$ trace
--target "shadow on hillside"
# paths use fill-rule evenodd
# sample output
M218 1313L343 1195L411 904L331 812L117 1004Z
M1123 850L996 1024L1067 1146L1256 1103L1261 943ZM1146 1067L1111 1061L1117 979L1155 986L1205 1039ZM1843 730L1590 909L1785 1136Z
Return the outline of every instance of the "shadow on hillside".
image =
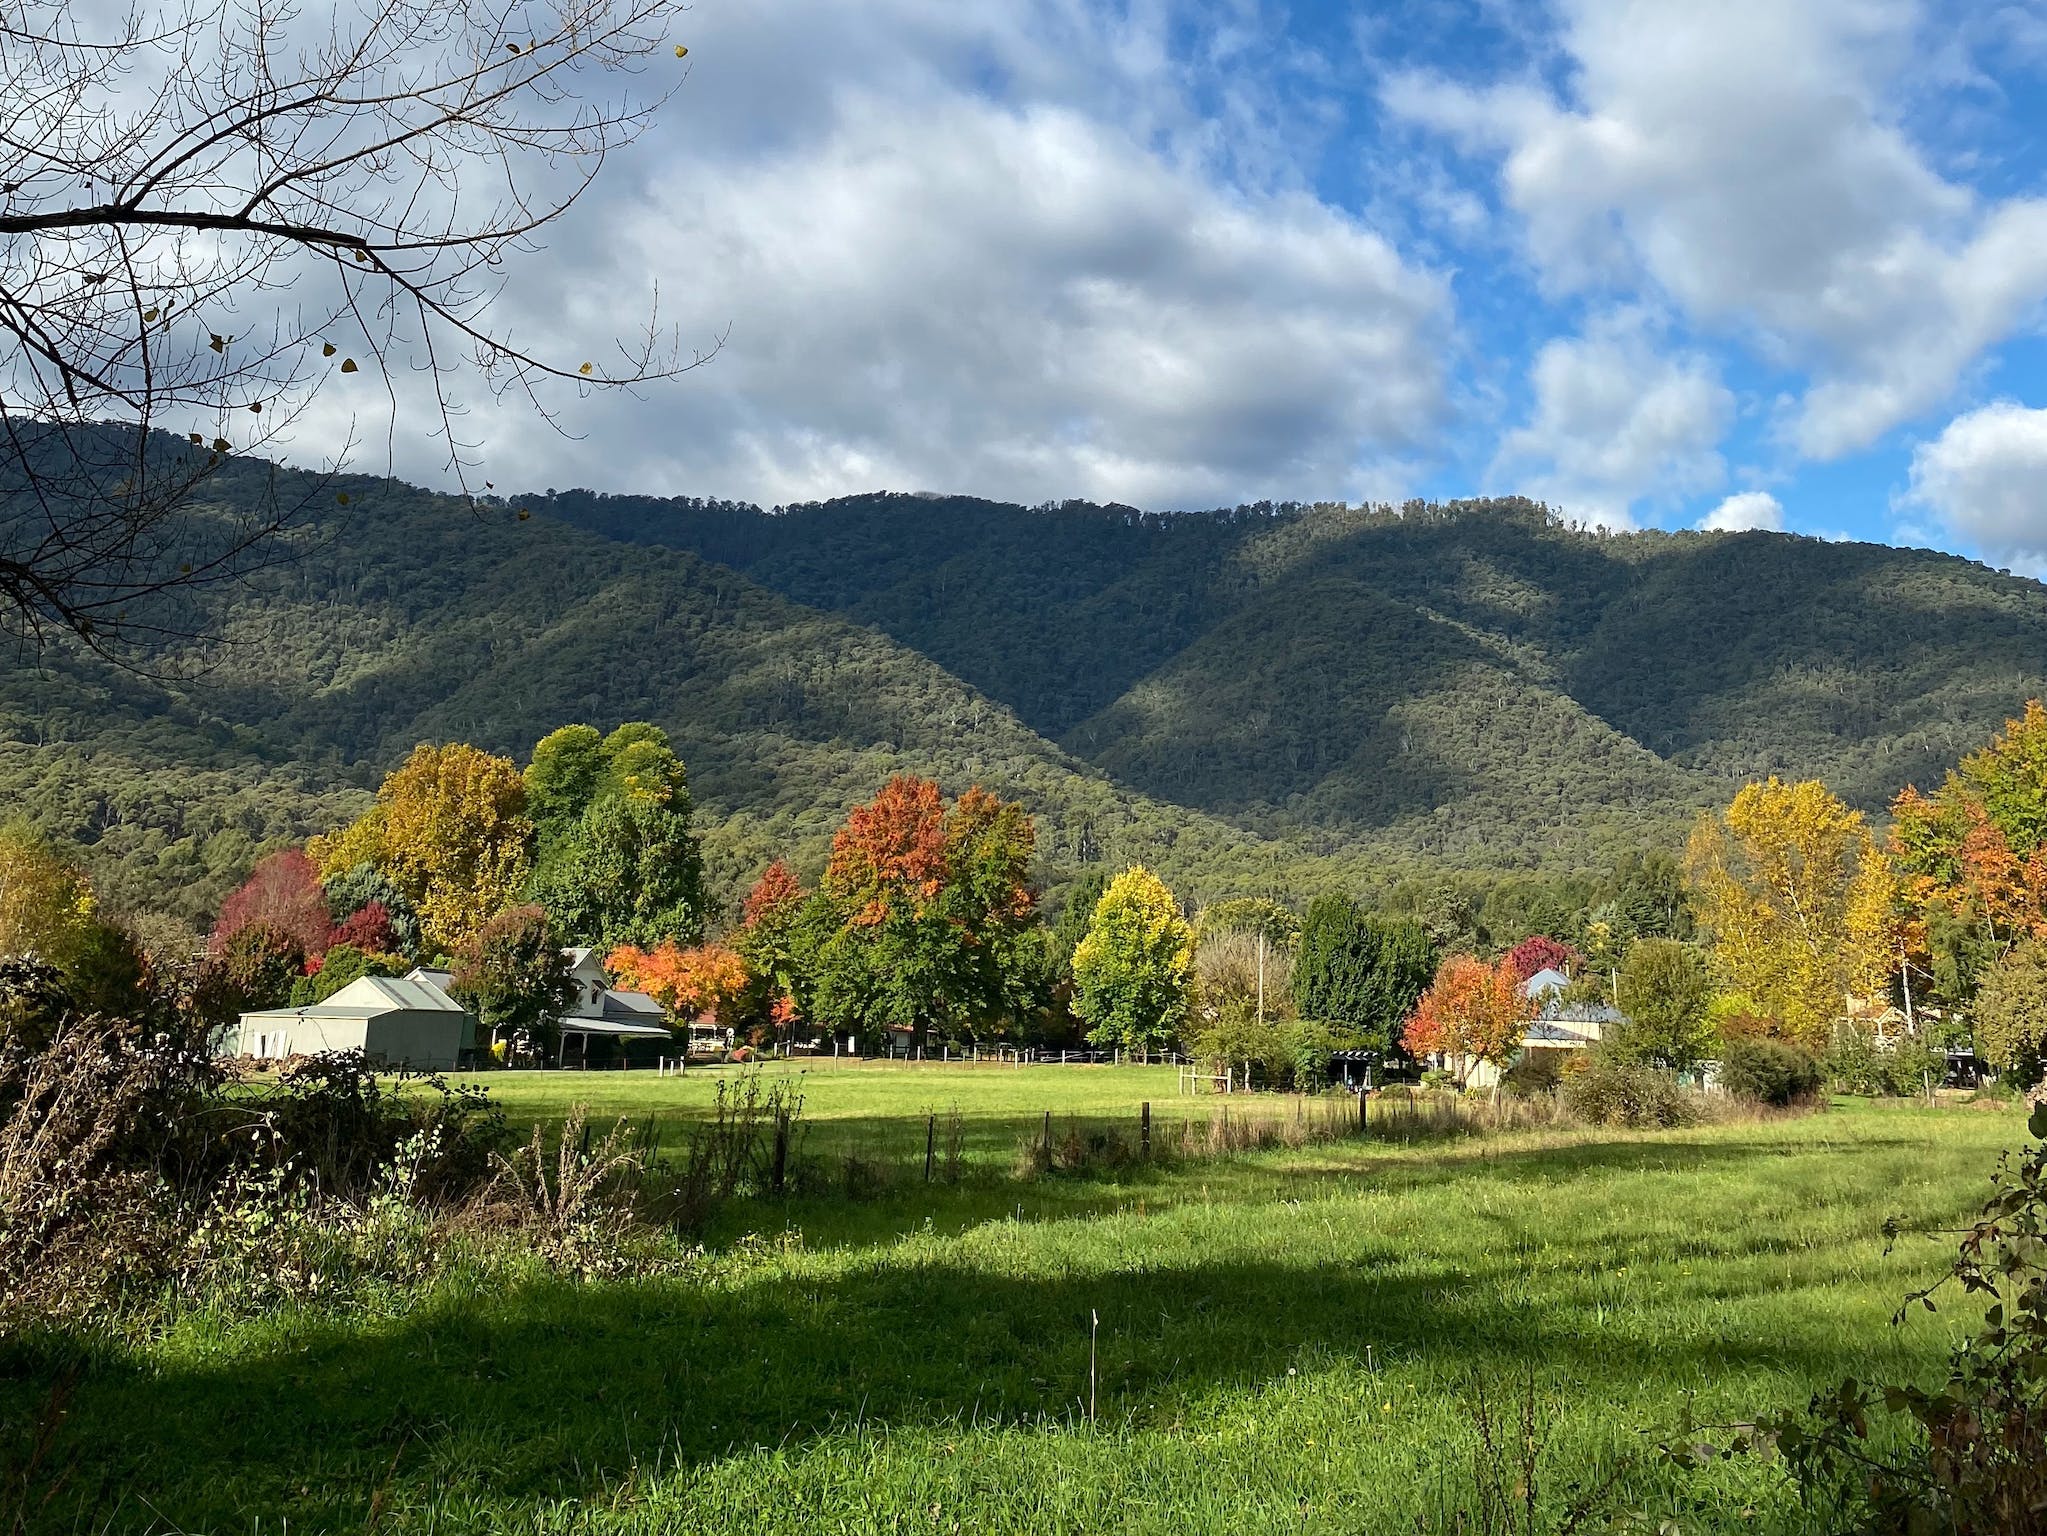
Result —
M752 1447L797 1444L859 1422L876 1428L1072 1417L1087 1388L1089 1315L1099 1314L1101 1416L1146 1421L1213 1392L1254 1390L1308 1361L1373 1357L1380 1364L1483 1364L1491 1378L1566 1372L1592 1393L1763 1368L1812 1379L1842 1367L1823 1347L1733 1337L1703 1300L1695 1328L1607 1326L1589 1337L1582 1297L1564 1294L1602 1267L1594 1244L1564 1245L1558 1294L1530 1300L1531 1253L1506 1222L1475 1265L1453 1254L1417 1267L1411 1243L1365 1237L1342 1263L1160 1262L1114 1226L1061 1233L1075 1272L1019 1275L956 1259L767 1268L708 1284L688 1280L441 1288L432 1301L394 1320L321 1318L240 1333L234 1351L176 1353L151 1368L104 1363L83 1380L64 1438L79 1470L50 1510L53 1529L128 1528L140 1498L178 1529L245 1529L265 1515L319 1528L361 1527L373 1492L390 1475L407 1497L428 1497L448 1477L479 1497L518 1502L589 1496L640 1470L706 1464ZM1507 1180L1614 1167L1709 1169L1774 1155L1768 1148L1663 1141L1465 1157ZM30 1372L0 1375L0 1419L26 1425ZM1427 1186L1456 1171L1403 1165L1399 1187ZM1778 1251L1769 1238L1728 1232L1735 1253ZM1274 1183L1304 1195L1330 1178L1313 1172Z

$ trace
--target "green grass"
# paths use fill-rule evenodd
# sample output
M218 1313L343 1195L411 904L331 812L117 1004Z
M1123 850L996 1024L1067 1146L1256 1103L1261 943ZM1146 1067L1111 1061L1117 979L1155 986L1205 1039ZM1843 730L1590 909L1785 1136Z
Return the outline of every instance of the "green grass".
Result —
M1886 1254L1881 1219L1946 1222L1976 1203L1996 1153L2022 1135L2017 1115L1860 1106L1796 1120L1659 1133L1527 1133L1408 1147L1346 1143L1149 1172L1127 1180L910 1186L858 1207L815 1199L749 1211L756 1232L673 1278L579 1285L529 1265L464 1267L416 1298L235 1321L187 1316L158 1337L99 1358L80 1386L58 1452L73 1471L37 1520L47 1530L333 1531L1134 1532L1391 1531L1433 1527L1471 1495L1473 1383L1501 1402L1532 1386L1541 1404L1550 1482L1617 1474L1621 1500L1703 1530L1804 1528L1768 1471L1747 1465L1683 1479L1646 1454L1651 1431L1673 1424L1691 1394L1703 1416L1746 1417L1848 1373L1883 1380L1933 1371L1962 1323L1948 1311L1889 1326L1899 1295L1943 1264L1939 1243L1908 1240ZM876 1124L955 1101L1004 1136L1047 1098L1104 1115L1171 1098L1171 1073L994 1072L864 1068L812 1073L805 1088L821 1127ZM552 1119L572 1095L605 1110L689 1113L705 1083L494 1077L516 1114ZM25 1371L0 1384L0 1415L25 1423L37 1390ZM1095 1419L1087 1415L1090 1317L1098 1317Z

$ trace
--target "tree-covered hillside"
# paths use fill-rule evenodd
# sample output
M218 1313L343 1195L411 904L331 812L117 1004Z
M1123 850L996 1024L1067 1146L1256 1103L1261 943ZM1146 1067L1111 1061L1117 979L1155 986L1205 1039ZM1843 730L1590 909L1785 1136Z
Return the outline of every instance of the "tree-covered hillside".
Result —
M1145 859L1191 898L1382 884L1421 867L1592 869L1626 848L1674 845L1693 815L1754 773L1819 774L1871 810L2047 689L2047 589L1949 556L1770 535L1585 535L1522 500L1393 508L1261 507L1169 518L1081 505L1044 509L896 494L778 510L566 492L481 508L363 476L327 526L303 530L295 559L205 600L204 641L169 645L129 671L71 649L18 660L0 684L0 820L20 818L88 847L101 888L122 904L205 912L265 844L338 825L416 741L459 739L515 755L562 722L658 721L688 762L717 891L726 895L782 850L816 870L832 825L896 770L933 773L954 793L977 780L1037 812L1044 879L1056 886L1084 867ZM264 492L271 471L251 462L213 482L224 505Z

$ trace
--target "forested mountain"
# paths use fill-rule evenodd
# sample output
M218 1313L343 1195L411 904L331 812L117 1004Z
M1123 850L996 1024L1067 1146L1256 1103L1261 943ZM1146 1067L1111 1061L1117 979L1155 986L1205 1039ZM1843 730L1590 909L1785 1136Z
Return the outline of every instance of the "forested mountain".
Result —
M1191 896L1262 892L1299 900L1322 886L1380 883L1427 863L1498 869L1590 867L1629 847L1673 846L1692 815L1754 773L1818 774L1870 809L1909 779L1925 780L2047 685L2047 589L1950 556L1764 534L1586 535L1522 500L1393 508L1259 507L1171 517L1082 505L1035 509L953 498L882 495L783 509L562 492L478 509L392 482L360 478L328 526L305 529L295 559L205 600L205 642L166 646L137 673L67 649L15 662L0 685L0 810L87 846L102 886L119 902L203 912L264 843L331 826L359 809L375 781L418 740L459 738L519 756L556 724L646 718L666 726L690 767L715 879L728 889L781 850L814 867L844 809L902 768L1023 798L1039 816L1045 879L1057 885L1088 864L1147 859ZM262 492L270 469L251 462L212 483L224 506Z

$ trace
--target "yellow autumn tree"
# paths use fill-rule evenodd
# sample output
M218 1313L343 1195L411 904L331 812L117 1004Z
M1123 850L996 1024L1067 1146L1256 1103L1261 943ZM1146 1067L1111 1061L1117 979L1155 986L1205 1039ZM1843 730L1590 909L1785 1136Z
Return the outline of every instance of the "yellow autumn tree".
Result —
M367 861L383 871L416 909L426 950L451 953L520 897L531 868L533 837L522 776L511 761L462 742L438 746L422 744L380 786L376 805L353 825L327 837L313 839L307 849L327 877Z
M61 966L67 964L90 932L96 916L96 898L86 877L54 852L41 838L23 826L0 828L0 956L34 954Z
M1790 1033L1808 1046L1821 1047L1852 996L1870 996L1886 986L1894 965L1896 872L1858 813L1816 780L1787 784L1775 777L1746 785L1722 814L1703 816L1687 844L1686 871L1698 920L1708 935L1722 980L1783 1022Z

